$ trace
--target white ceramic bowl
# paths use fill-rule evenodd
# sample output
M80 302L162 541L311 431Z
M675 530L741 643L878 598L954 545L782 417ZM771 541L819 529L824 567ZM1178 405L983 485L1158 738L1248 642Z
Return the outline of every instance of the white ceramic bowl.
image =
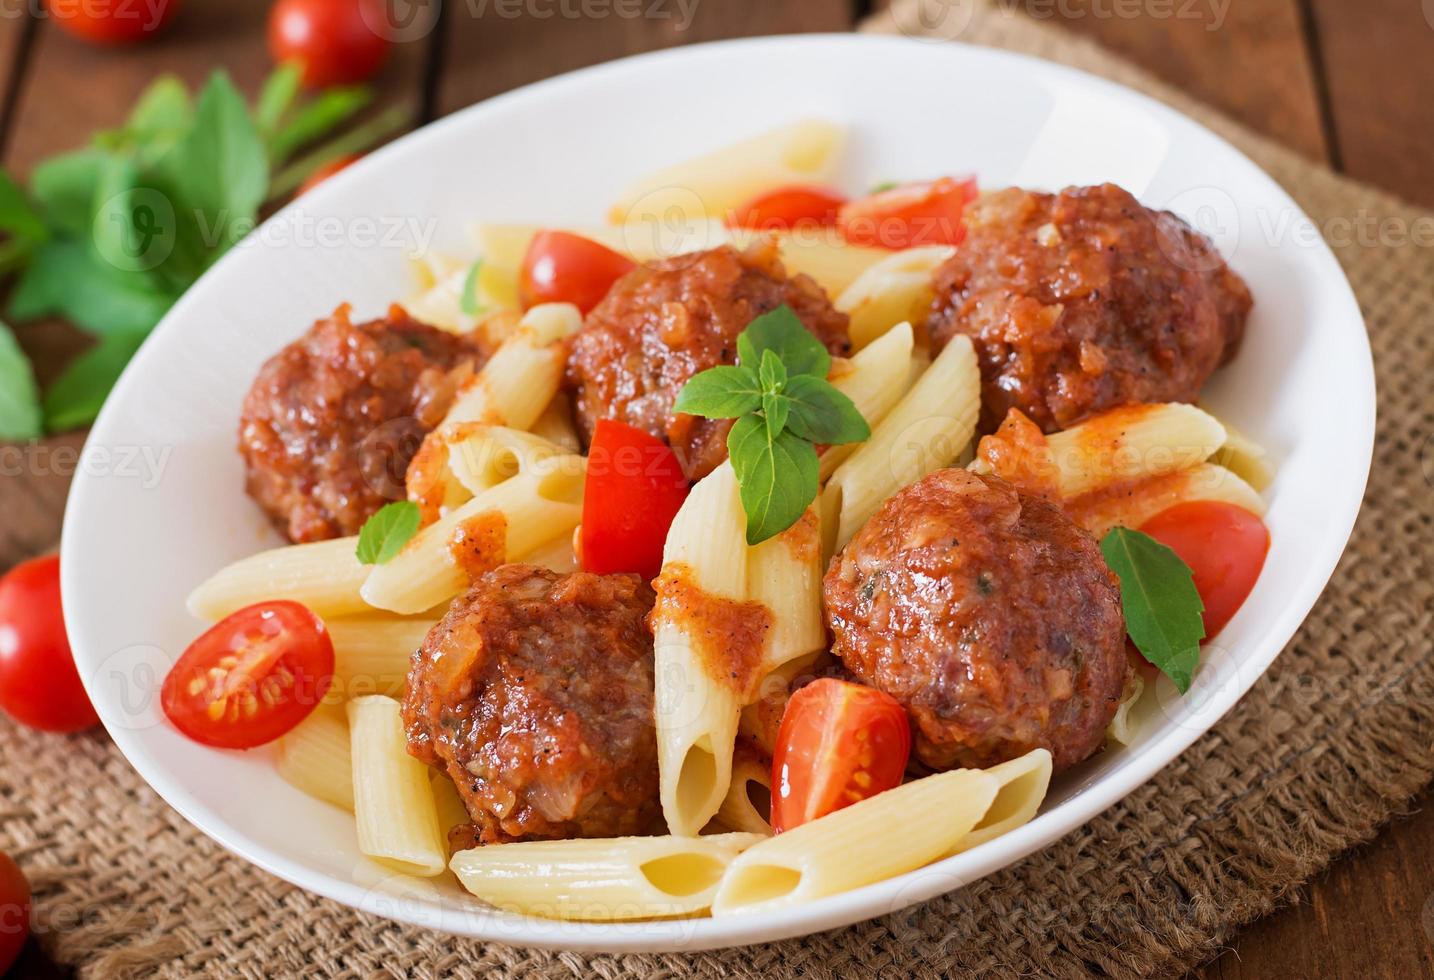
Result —
M95 427L70 502L63 543L64 601L76 658L100 716L132 765L182 815L230 850L303 888L395 919L490 940L584 950L686 950L775 940L878 916L956 888L1010 864L1081 825L1147 780L1211 726L1258 679L1300 624L1331 574L1351 530L1368 473L1374 413L1373 370L1359 309L1337 264L1294 203L1271 179L1224 141L1160 104L1096 78L1014 54L954 44L848 36L810 36L721 43L636 57L533 85L455 114L372 155L277 216L215 267L171 312L128 369ZM908 875L784 912L753 917L617 925L561 924L494 912L449 884L417 883L390 875L358 855L351 817L301 794L277 777L268 752L219 753L190 742L160 720L155 692L166 669L200 629L182 604L191 587L231 560L279 542L243 490L235 427L242 396L262 361L342 300L369 316L407 292L403 255L413 245L459 243L469 219L595 223L629 180L656 167L807 115L845 121L852 133L843 181L854 192L880 180L974 171L984 186L1118 182L1151 205L1174 209L1214 236L1258 299L1243 350L1207 390L1207 404L1271 450L1279 473L1268 495L1272 549L1253 595L1206 655L1194 689L1182 700L1166 689L1136 746L1101 755L1056 782L1038 818L998 840Z

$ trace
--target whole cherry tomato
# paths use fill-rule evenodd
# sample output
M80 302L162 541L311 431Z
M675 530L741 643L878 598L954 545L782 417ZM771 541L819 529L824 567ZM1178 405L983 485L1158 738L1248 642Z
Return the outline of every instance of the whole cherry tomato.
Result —
M588 459L579 542L583 569L600 574L631 572L650 579L659 574L667 531L690 490L674 452L666 443L646 432L615 420L603 419L596 424Z
M67 638L61 604L58 557L52 555L19 564L0 581L0 708L22 723L44 731L71 732L93 727L99 721L81 682Z
M890 696L871 687L824 677L798 690L788 702L779 727L773 761L772 826L779 833L901 784L911 748L910 725L906 710Z
M819 187L792 185L757 196L728 214L726 224L731 227L770 231L786 231L803 226L831 226L836 224L841 207L847 202L845 196L835 191Z
M31 893L27 879L16 863L5 852L0 852L0 976L4 975L18 958L30 931Z
M361 158L361 155L349 155L334 160L317 168L304 182L296 192L296 196L303 195L329 178L343 170Z
M574 304L585 314L600 302L616 280L635 267L634 262L609 248L584 237L563 231L543 230L533 236L523 260L519 284L520 299L525 309L547 302L566 302Z
M180 5L178 0L149 0L145 2L96 2L92 0L45 0L46 10L50 20L67 33L90 42L109 45L134 43L154 37L169 23Z
M1263 566L1270 543L1268 530L1258 516L1232 504L1215 501L1191 501L1173 506L1147 521L1140 530L1171 548L1192 570L1194 583L1204 604L1204 623L1207 640L1217 634L1236 613L1253 588Z
M386 22L383 0L278 0L271 10L268 27L268 41L271 54L278 63L294 61L302 66L304 84L313 87L353 84L369 80L382 68L390 54L391 41L379 31Z
M333 680L335 660L332 642L324 623L304 605L287 599L256 604L232 613L194 641L167 675L161 691L161 704L167 717L179 730L199 743L223 748L248 749L271 742L294 728L318 706Z

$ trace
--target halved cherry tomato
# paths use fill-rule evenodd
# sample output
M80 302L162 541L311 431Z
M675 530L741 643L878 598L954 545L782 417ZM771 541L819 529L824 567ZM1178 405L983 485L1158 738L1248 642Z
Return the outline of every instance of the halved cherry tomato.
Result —
M136 2L126 3L119 2L97 3L93 0L45 0L46 11L51 21L68 33L84 40L101 44L128 44L154 37L172 18L179 6L179 0L151 0L145 3Z
M305 194L329 178L345 169L361 158L361 155L350 155L341 157L319 167L306 179L297 191L296 196Z
M0 852L0 976L4 975L19 957L30 930L31 892L27 879L16 863L5 852Z
M664 539L690 488L675 454L661 439L619 421L606 419L597 422L588 459L579 542L583 569L600 574L631 572L649 579L660 573Z
M299 602L280 600L256 604L232 613L194 641L167 675L160 695L164 712L180 731L201 744L243 750L267 743L292 730L318 706L332 682L335 662L332 641L322 620Z
M926 245L957 245L964 239L966 231L963 218L965 208L977 195L976 179L943 177L932 181L908 183L852 201L841 207L839 225L846 240L853 244L897 250Z
M846 197L838 192L820 187L795 185L782 188L757 196L734 210L726 217L727 227L772 231L784 231L800 226L830 226L836 224L841 207L846 203Z
M64 624L60 593L58 557L52 555L21 563L0 580L0 708L29 727L52 732L74 732L94 726L99 720L87 696L75 665Z
M636 266L630 259L592 240L563 231L545 230L535 234L528 247L522 265L519 286L520 301L525 309L547 302L565 302L575 304L584 315L601 301L615 281Z
M305 85L315 88L366 82L380 71L389 56L392 42L375 29L388 21L382 0L278 0L270 11L268 26L268 41L271 54L277 62L297 61L302 68L302 79Z
M888 694L866 686L824 677L798 690L788 702L778 732L773 761L772 827L779 833L901 784L912 745L907 711Z
M1204 603L1204 622L1207 639L1217 634L1246 600L1261 572L1270 543L1268 530L1258 516L1233 504L1214 501L1192 501L1175 505L1147 521L1140 530L1169 547L1191 568L1195 585Z

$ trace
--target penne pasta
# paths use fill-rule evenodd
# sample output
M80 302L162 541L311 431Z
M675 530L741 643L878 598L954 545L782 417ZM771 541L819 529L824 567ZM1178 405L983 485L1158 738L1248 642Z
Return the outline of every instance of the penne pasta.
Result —
M488 263L517 275L533 237L542 230L561 230L599 243L638 262L645 262L715 247L732 241L733 237L721 220L703 217L693 220L675 215L666 221L548 229L543 226L479 223L470 226L470 235Z
M364 854L402 872L421 877L434 877L445 869L447 855L427 766L407 753L407 742L398 701L384 696L369 696L350 701L347 706L352 750L352 774L359 849Z
M1268 489L1274 478L1274 469L1269 460L1269 454L1264 448L1231 426L1225 423L1226 438L1224 442L1210 458L1210 462L1224 467L1237 475L1257 491L1262 492Z
M478 422L445 423L428 435L406 471L406 486L408 498L420 505L426 523L431 523L501 482L531 469L538 461L565 454L562 448L536 435L520 430Z
M524 557L524 561L562 574L566 574L581 570L574 546L574 535L561 535L540 546Z
M849 398L873 429L887 415L909 388L911 359L914 340L910 323L897 325L849 359L835 360L828 377L830 383ZM820 478L824 480L857 448L857 444L826 447L820 458Z
M716 815L716 821L729 830L769 836L773 833L770 822L771 808L772 771L770 762L761 759L751 752L742 752L735 755L729 788Z
M778 730L786 705L790 698L794 681L800 678L810 679L820 675L818 669L826 656L825 649L815 653L790 660L766 675L758 684L755 694L743 708L739 720L739 735L768 756L774 755Z
M321 705L296 727L277 741L276 769L284 780L306 794L351 812L355 811L355 804L349 726L342 705Z
M1076 522L1098 538L1115 526L1138 528L1157 514L1178 503L1196 500L1222 501L1239 506L1259 516L1265 513L1265 502L1252 487L1232 472L1214 464L1202 463L1191 468L1128 484L1113 485L1065 502L1065 509Z
M1145 682L1138 670L1131 670L1128 674L1122 699L1107 729L1107 739L1122 745L1131 745L1138 734L1139 727L1132 711L1140 700L1145 690Z
M828 539L837 550L845 544L888 497L932 471L951 464L971 441L979 412L980 379L974 351L968 337L953 338L900 401L873 430L871 438L837 468L824 489L823 521L835 521L835 534Z
M819 229L776 235L779 257L789 275L805 274L809 276L831 296L840 295L868 269L892 253L885 250L849 244L835 230ZM734 235L734 241L743 242L751 239L741 235Z
M731 863L712 902L713 916L766 912L854 889L919 868L950 852L983 818L1000 790L1000 780L979 770L958 770L921 778L855 803L755 844Z
M373 694L399 696L404 688L412 654L423 642L437 620L420 618L413 619L374 614L333 619L326 623L334 648L335 662L334 688L346 699Z
M947 854L959 853L996 838L1030 821L1035 815L1047 792L1053 771L1052 756L1048 750L1039 747L1018 758L985 770L985 774L995 779L999 787L993 800L980 820Z
M444 423L481 422L525 430L536 422L557 392L566 361L566 346L563 342L581 327L582 318L577 307L562 302L534 306L525 313L517 330L505 339L482 369L463 387L444 419Z
M1192 467L1204 461L1226 441L1225 428L1214 418L1193 405L1176 403L1128 406L1110 411L1046 438L1057 471L1060 497L1070 499L1108 485L1153 477Z
M850 317L850 335L854 350L859 351L900 323L923 322L933 299L932 277L936 269L955 252L951 246L938 245L908 249L883 258L867 268L837 296L834 306Z
M582 453L582 444L574 419L574 410L570 399L565 392L559 391L531 428L532 433L570 453Z
M357 560L357 537L345 538L283 547L267 551L236 561L215 574L191 592L187 602L189 611L200 618L215 622L242 608L264 600L288 599L302 603L322 618L343 616L372 610L359 593L369 570Z
M817 509L809 507L804 517L784 532L748 548L746 598L767 610L771 618L771 628L765 632L759 676L764 676L789 662L825 647L827 634L822 611L822 546ZM747 692L744 703L752 694Z
M487 845L455 854L450 865L462 884L475 896L503 910L553 919L603 921L690 916L706 910L731 860L762 837L753 834L731 833L699 837L679 836L541 841Z
M413 317L427 324L456 333L473 331L481 320L500 310L518 309L517 280L514 272L478 259L467 259L444 253L428 252L410 259L410 267L419 288L404 301L404 306ZM468 298L470 312L466 312L464 292L470 288L473 294Z
M434 771L431 775L431 786L435 801L435 806L440 828L446 842L448 833L455 827L470 823L470 815L452 779L442 772Z

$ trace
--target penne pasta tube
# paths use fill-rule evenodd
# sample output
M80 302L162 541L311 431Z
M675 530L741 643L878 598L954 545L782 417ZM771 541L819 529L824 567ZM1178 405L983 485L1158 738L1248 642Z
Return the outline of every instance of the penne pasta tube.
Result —
M471 819L466 807L452 779L442 772L434 771L431 775L431 785L440 829L446 842L448 833L455 827L470 823Z
M716 821L729 830L771 836L772 830L770 822L772 777L771 765L750 752L742 752L735 755L729 788L716 816Z
M596 242L638 262L648 262L675 255L717 247L733 239L721 220L705 218L689 219L680 214L663 221L547 229L543 226L529 225L477 223L470 227L470 235L488 262L515 275L521 267L532 238L543 229L565 231Z
M306 794L351 812L355 810L352 763L349 727L342 705L321 705L296 727L277 741L276 768L281 778Z
M827 633L822 611L822 546L817 510L813 505L796 524L781 533L748 549L746 598L769 611L772 625L765 636L759 673L763 676L791 661L827 647Z
M582 453L582 444L575 424L573 407L570 399L565 392L559 391L532 427L531 431L534 435L560 447L563 451L576 454Z
M466 259L447 254L430 252L409 261L418 289L405 300L404 306L413 317L425 323L455 333L465 333L474 329L481 320L500 310L518 309L517 278L513 271L476 259ZM471 290L471 296L465 297L465 290Z
M1133 483L1113 485L1065 502L1064 507L1073 520L1098 538L1115 526L1138 528L1157 514L1178 503L1196 500L1222 501L1236 505L1262 517L1265 512L1265 502L1255 490L1232 472L1210 463L1202 463L1196 466Z
M433 877L444 871L447 856L427 767L409 754L398 701L384 696L369 696L350 701L347 706L352 750L352 774L359 848L362 853L402 872L421 877Z
M574 535L560 535L545 544L541 545L523 558L525 562L540 566L562 574L578 571L580 567L574 547Z
M563 303L550 303L533 307L525 313L517 330L505 339L486 364L461 390L445 418L445 423L482 422L525 430L534 424L557 392L566 361L566 345L562 342L580 328L582 319L577 307Z
M850 317L850 336L854 349L859 351L899 323L924 321L934 295L932 280L935 270L955 252L951 246L938 245L906 249L879 260L864 270L837 298L834 305Z
M1140 700L1145 690L1145 682L1138 670L1131 670L1128 674L1122 699L1107 729L1107 739L1122 745L1131 745L1140 731L1133 710Z
M753 834L731 833L697 837L670 836L540 841L487 845L455 854L450 865L462 884L475 896L503 910L552 919L610 921L691 916L708 909L722 875L738 853L763 838Z
M909 388L911 360L914 340L910 323L900 323L873 341L851 358L835 361L828 377L830 383L849 398L873 429L893 408ZM820 457L820 476L824 480L857 448L856 444L827 447Z
M191 592L187 601L188 609L199 618L216 621L242 608L264 600L288 599L300 602L322 618L343 616L372 610L359 593L369 570L357 560L357 537L346 538L282 547L241 559L220 570Z
M1269 455L1265 448L1229 425L1224 423L1226 435L1225 441L1211 457L1209 461L1230 470L1259 492L1265 491L1273 481L1274 469L1269 460Z
M560 447L528 432L479 422L444 423L429 434L409 465L406 476L406 488L409 499L419 504L426 523L431 523L481 493L522 472L527 472L540 460L565 454Z
M900 401L873 430L871 437L837 468L824 489L823 519L835 514L836 526L834 546L840 549L890 496L934 470L951 464L971 441L979 412L980 376L970 339L960 336L953 338Z
M986 814L999 789L999 779L979 770L958 770L921 778L855 803L754 845L731 863L712 903L713 916L764 912L811 901L903 874L940 858L958 844Z
M1035 815L1047 792L1053 769L1051 753L1043 748L1037 748L1018 758L985 770L986 775L995 779L999 787L989 807L975 826L947 854L954 854L967 850L1000 836L1030 821Z
M1060 497L1070 499L1108 485L1162 475L1195 466L1210 457L1226 440L1225 428L1217 420L1193 405L1179 403L1132 405L1106 412L1061 432L1046 436L1052 460L1057 468Z
M424 613L453 598L479 576L503 563L516 561L555 538L571 534L580 519L586 459L565 454L536 460L528 471L497 484L420 531L391 562L371 568L361 594L370 605L403 615Z
M403 618L375 614L333 619L326 623L334 647L335 663L335 687L345 700L371 694L400 695L404 689L412 655L421 645L437 620L425 618Z

